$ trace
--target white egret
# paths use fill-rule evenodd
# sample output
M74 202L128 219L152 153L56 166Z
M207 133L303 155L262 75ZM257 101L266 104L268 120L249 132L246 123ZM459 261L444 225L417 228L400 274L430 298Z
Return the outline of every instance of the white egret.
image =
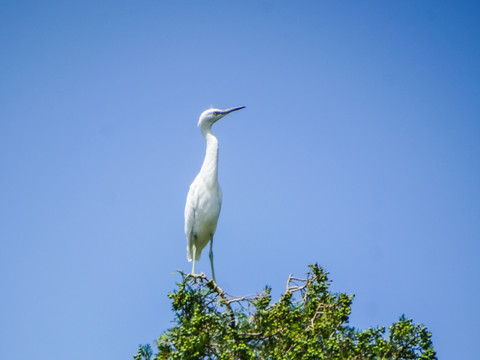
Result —
M216 283L213 262L213 236L216 230L222 202L222 193L218 181L218 142L216 137L212 134L211 129L212 125L224 116L233 112L244 108L244 106L225 110L213 109L208 109L201 114L198 124L206 142L206 154L200 171L191 185L188 192L185 210L185 232L187 240L187 257L188 261L193 261L192 268L192 274L195 274L195 261L199 260L203 249L210 241L210 251L209 256L211 265L212 277Z

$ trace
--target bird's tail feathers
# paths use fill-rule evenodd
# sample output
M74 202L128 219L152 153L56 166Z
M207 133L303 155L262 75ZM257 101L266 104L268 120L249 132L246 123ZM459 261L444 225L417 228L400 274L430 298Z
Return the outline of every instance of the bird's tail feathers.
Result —
M190 263L193 259L193 244L192 246L188 246L187 244L187 259ZM197 249L195 256L195 261L199 261L201 257L201 251L198 251Z

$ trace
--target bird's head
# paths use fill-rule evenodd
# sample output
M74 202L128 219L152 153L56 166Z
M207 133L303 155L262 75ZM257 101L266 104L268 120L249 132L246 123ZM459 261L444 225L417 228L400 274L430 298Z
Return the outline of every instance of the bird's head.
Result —
M206 110L201 114L199 119L198 126L203 129L206 128L211 128L212 125L220 119L225 116L235 111L245 108L245 106L241 106L241 107L232 108L224 110L223 110L212 108Z

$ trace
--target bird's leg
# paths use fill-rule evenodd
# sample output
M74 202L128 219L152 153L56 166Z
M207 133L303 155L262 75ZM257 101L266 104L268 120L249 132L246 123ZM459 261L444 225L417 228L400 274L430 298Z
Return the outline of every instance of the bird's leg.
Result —
M213 243L213 235L211 236L210 245L210 249L209 256L211 265L212 277L214 282L216 283L214 270L213 259L213 249L212 251Z
M196 246L194 243L193 247L193 251L192 266L192 274L195 275L195 267L196 251Z

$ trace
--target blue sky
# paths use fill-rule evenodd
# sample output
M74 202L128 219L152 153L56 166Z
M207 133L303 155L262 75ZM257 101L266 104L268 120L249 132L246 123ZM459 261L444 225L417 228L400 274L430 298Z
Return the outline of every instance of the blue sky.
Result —
M290 273L302 276L310 263L318 262L330 272L334 290L355 294L351 323L355 327L388 326L402 314L428 326L440 359L475 358L480 314L480 161L480 8L477 2L459 1L336 2L328 1L129 1L35 2L7 0L0 2L0 281L0 337L2 359L129 359L140 343L153 342L172 322L168 292L175 288L175 269L191 270L186 258L183 215L186 193L204 158L204 141L196 125L201 112L212 105L221 108L246 105L245 109L223 119L213 127L220 143L220 178L224 199L214 247L218 283L229 292L237 295L258 292L268 283L278 298ZM208 256L204 253L197 270L210 274Z

